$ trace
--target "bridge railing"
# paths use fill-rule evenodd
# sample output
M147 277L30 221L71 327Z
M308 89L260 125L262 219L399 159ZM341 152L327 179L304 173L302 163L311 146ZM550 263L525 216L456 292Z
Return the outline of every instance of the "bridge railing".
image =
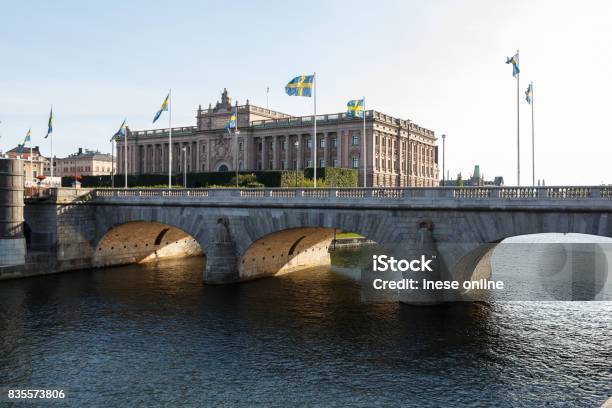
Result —
M288 200L301 199L328 200L332 199L351 200L387 200L391 201L432 200L480 201L545 200L586 200L597 199L612 200L612 186L549 186L544 187L418 187L396 188L322 188L318 189L306 188L268 188L260 189L238 188L220 188L208 189L204 188L184 189L179 188L171 189L138 188L130 189L93 189L90 194L92 198L135 199L183 198L192 199L275 199Z

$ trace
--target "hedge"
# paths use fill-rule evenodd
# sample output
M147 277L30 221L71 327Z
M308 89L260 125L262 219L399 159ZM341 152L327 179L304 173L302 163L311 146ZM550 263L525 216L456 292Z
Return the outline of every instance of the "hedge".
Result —
M313 172L312 167L298 172L296 184L296 171L289 170L281 171L267 171L239 172L239 182L242 186L283 187L308 186L312 185ZM318 168L317 173L317 179L322 180L321 185L328 187L357 187L357 171L353 169L335 168ZM231 187L235 185L235 172L208 172L204 173L187 173L187 187L196 188L214 186L224 186ZM145 174L141 175L128 175L128 187L137 186L141 187L167 185L168 181L168 174ZM106 176L81 176L81 186L85 188L92 187L111 187L111 175ZM120 188L124 186L124 175L115 175L115 187ZM183 185L183 174L175 174L172 181L173 185ZM67 187L71 186L73 182L73 177L62 177L62 186Z

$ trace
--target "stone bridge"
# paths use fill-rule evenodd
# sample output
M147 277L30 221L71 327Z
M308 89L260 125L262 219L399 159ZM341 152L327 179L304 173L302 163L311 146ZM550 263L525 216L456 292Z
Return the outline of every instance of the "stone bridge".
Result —
M51 251L56 255L52 270L57 271L142 262L161 258L205 254L206 260L203 281L212 284L239 282L272 275L315 264L329 262L328 248L336 230L356 232L386 247L392 247L406 255L427 249L437 252L444 273L469 277L475 266L495 244L509 237L539 233L578 233L612 237L612 187L476 187L454 188L297 189L53 189L48 196L28 199L25 208L25 219L30 231L30 249Z

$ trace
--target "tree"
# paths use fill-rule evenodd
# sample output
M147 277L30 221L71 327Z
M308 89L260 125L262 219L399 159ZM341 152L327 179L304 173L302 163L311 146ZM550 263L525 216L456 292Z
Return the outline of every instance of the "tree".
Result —
M460 173L457 175L456 184L458 187L463 187L464 185L464 184L461 173Z

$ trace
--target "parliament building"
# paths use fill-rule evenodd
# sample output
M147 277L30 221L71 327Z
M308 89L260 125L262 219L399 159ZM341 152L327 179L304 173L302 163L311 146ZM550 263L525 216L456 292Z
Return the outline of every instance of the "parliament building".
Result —
M220 101L206 109L198 108L196 119L196 126L172 128L172 158L173 174L182 174L186 156L186 171L193 172L235 171L237 165L239 171L282 170L304 169L312 166L354 168L358 170L360 187L363 179L363 160L366 161L367 186L438 186L438 151L434 132L419 126L409 120L399 119L374 110L366 111L366 130L363 136L363 119L350 117L345 113L317 115L317 146L313 146L313 115L298 117L249 104L248 99L245 105L233 104L227 90L223 90ZM168 174L168 129L148 130L127 130L128 174ZM117 173L124 174L125 142L122 137L117 142ZM225 130L231 115L236 110L238 114L238 137ZM313 163L313 152L317 149L317 163ZM362 137L366 136L364 152Z

